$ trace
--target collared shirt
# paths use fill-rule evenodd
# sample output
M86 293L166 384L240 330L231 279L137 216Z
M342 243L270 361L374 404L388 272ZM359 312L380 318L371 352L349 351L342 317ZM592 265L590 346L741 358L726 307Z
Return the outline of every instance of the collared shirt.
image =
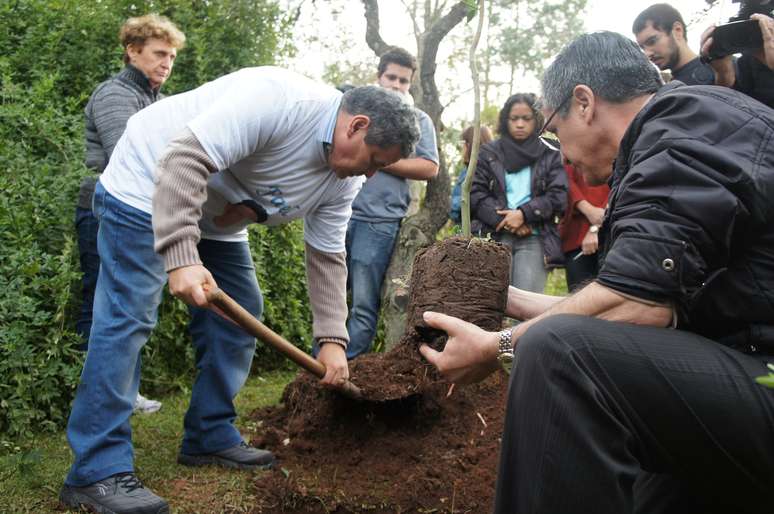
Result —
M330 169L323 143L331 142L342 94L333 88L324 87L299 74L276 67L245 68L191 91L165 99L132 117L101 180L106 190L123 202L148 213L152 212L153 178L156 163L167 149L167 144L186 128L191 130L209 157L220 171L210 176L200 227L204 238L226 241L246 240L246 223L222 228L214 226L213 218L222 213L227 204L252 199L267 211L266 225L276 225L300 218L304 219L306 241L322 252L340 252L344 250L344 239L352 201L362 185L363 177L352 177L340 181Z

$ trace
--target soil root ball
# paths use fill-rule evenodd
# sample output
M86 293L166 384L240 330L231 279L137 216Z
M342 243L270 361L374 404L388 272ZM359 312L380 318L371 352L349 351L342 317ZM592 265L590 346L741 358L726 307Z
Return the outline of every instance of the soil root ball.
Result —
M511 252L505 246L489 241L456 237L442 241L418 253L414 262L407 313L407 330L399 342L388 353L364 355L350 362L351 380L361 388L367 401L355 401L319 386L317 379L304 371L285 389L282 405L257 411L252 417L261 422L262 432L252 443L273 450L279 459L276 469L258 478L257 500L254 512L323 513L491 512L497 461L506 400L507 375L499 371L480 384L457 388L448 396L449 387L421 357L417 346L429 336L435 349L442 349L446 337L427 331L421 314L428 309L458 317L491 331L500 329L506 304Z

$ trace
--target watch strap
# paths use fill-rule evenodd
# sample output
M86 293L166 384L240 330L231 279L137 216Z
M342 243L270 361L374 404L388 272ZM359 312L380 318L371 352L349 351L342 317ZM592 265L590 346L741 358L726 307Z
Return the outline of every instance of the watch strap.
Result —
M511 340L512 338L512 330L510 327L509 329L505 329L499 332L499 342L498 355L506 353L513 353L513 348Z

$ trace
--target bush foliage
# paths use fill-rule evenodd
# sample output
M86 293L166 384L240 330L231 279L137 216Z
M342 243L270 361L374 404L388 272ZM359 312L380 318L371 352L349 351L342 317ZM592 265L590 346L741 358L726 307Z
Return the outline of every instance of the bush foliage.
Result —
M118 31L125 18L154 11L168 16L187 34L187 47L181 51L171 78L164 88L166 95L184 91L240 67L273 63L276 57L289 49L288 21L274 0L185 0L88 0L13 0L0 3L0 45L4 50L0 57L0 161L2 168L0 207L0 285L3 291L0 306L0 433L26 436L35 430L60 428L66 420L84 356L74 348L80 343L73 326L79 306L80 274L73 222L79 181L88 172L83 165L83 109L94 86L122 68ZM254 228L251 243L266 302L266 323L308 348L310 320L304 279L302 229L298 223L278 229ZM143 389L155 395L171 388L186 388L194 374L186 327L187 309L178 301L165 297L158 326L143 356ZM283 361L260 347L256 365L270 367Z

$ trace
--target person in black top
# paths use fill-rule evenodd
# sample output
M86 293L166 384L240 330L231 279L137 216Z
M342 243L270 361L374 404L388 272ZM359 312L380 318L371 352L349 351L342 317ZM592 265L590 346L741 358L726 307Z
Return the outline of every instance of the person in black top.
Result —
M559 54L542 79L548 130L558 135L565 162L571 162L590 184L610 183L611 192L600 236L601 269L596 280L566 299L510 289L505 314L524 321L512 329L493 333L440 313L424 313L427 324L450 335L442 353L423 345L419 351L450 381L461 384L481 379L496 369L498 360L512 362L496 496L496 513L757 513L770 512L774 477L774 391L755 382L774 361L774 156L774 112L735 90L710 86L686 86L678 82L662 86L657 73L633 42L618 34L601 32L579 37Z
M761 31L763 42L762 48L752 52L742 53L741 57L735 60L730 56L712 60L710 64L715 72L715 84L736 89L754 98L770 107L774 108L774 19L763 14L755 13L750 18L758 21ZM708 55L713 43L714 24L702 33L701 44L702 55Z
M638 43L648 58L661 70L671 70L672 80L678 80L688 85L712 85L715 81L715 74L710 66L701 62L696 53L688 47L686 26L681 15L675 8L668 4L661 3L652 5L640 13L636 18L632 27L632 31Z

